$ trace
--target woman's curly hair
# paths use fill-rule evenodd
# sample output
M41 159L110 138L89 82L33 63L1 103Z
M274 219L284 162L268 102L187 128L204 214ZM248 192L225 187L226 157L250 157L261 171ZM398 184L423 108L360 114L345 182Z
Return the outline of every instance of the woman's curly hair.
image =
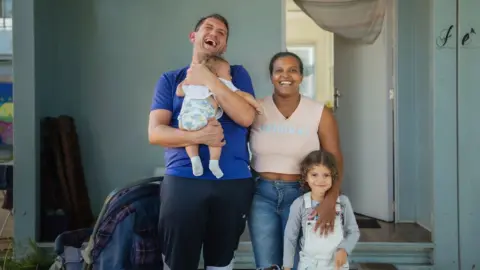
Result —
M317 150L310 153L304 158L300 164L301 174L300 184L305 191L311 191L306 180L309 172L314 166L322 165L329 169L331 174L332 180L332 185L338 178L338 171L334 155L329 152L322 150Z

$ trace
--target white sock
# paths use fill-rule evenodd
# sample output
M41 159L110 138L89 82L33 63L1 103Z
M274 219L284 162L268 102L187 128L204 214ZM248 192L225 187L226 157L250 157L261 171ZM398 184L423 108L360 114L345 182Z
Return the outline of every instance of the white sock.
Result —
M224 174L219 165L219 161L217 160L210 160L209 164L209 168L212 173L217 179L221 178Z
M203 166L201 162L201 160L199 156L193 156L195 157L191 157L191 161L193 173L194 176L199 176L203 175Z

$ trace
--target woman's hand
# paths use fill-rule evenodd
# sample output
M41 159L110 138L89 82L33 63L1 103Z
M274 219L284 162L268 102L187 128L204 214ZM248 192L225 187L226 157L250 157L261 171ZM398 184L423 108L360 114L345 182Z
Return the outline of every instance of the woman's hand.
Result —
M206 86L212 83L212 81L216 79L216 76L203 64L194 64L192 63L190 67L187 71L187 74L184 83L186 85L202 85Z
M320 228L320 235L326 235L333 232L336 215L336 208L335 208L338 195L331 193L327 193L327 195L322 203L317 206L313 211L312 215L317 215L318 217L314 230L316 231Z
M347 261L347 254L345 250L345 249L342 248L338 250L335 255L335 264L336 268L334 269L340 269Z

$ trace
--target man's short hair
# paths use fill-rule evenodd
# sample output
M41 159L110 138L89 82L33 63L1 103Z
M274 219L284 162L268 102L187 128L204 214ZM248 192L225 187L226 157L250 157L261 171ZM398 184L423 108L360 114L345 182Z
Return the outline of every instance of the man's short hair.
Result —
M216 19L220 21L226 26L227 32L227 39L228 39L230 31L229 30L229 24L226 18L223 16L217 13L216 13L203 17L199 20L195 26L194 31L197 32L204 22L206 20L210 18L212 18Z

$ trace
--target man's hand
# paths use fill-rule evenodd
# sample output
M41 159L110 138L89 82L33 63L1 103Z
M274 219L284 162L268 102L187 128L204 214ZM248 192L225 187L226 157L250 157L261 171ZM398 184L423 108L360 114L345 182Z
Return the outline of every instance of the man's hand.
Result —
M202 85L206 86L210 83L217 78L204 64L196 64L192 63L187 71L187 74L185 79L184 82L185 85Z
M196 141L200 144L204 144L213 147L221 147L225 145L226 141L224 140L224 136L223 129L219 122L217 120L213 118L214 119L210 119L208 123L205 127L200 130L196 131Z
M327 195L322 203L317 206L312 213L313 216L317 215L319 217L316 222L314 230L316 231L320 228L320 235L326 235L334 231L334 224L336 216L336 210L335 208L338 195L333 193L327 193Z
M345 249L342 248L338 250L335 255L335 262L336 268L334 269L340 269L347 261L347 254L345 250Z

